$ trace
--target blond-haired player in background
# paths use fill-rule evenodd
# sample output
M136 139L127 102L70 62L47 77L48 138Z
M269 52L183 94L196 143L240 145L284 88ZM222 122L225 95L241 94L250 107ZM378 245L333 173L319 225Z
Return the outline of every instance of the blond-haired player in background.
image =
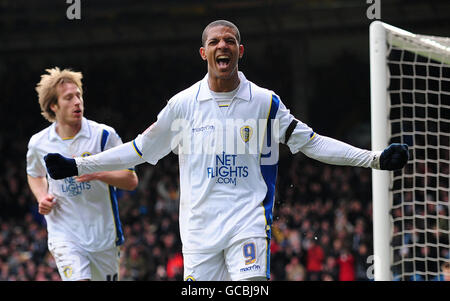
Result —
M27 177L29 186L38 202L39 213L45 216L48 234L48 247L56 262L62 280L118 280L119 262L119 247L124 241L123 233L119 217L116 193L116 187L125 190L134 190L138 184L138 178L133 168L115 171L91 173L78 177L72 177L61 180L55 180L48 178L43 157L49 152L59 152L69 157L93 155L122 144L121 139L112 127L89 120L84 117L84 105L82 83L82 73L56 67L41 76L41 81L37 84L36 89L42 114L51 124L51 125L32 136L28 144L27 161Z

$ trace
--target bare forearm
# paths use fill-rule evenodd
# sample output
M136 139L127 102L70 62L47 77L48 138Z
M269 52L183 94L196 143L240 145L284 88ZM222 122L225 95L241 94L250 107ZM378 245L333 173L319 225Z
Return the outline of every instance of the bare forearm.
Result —
M32 177L27 175L28 184L38 203L38 212L41 214L46 215L50 213L55 205L55 200L54 196L48 193L48 183L46 177Z
M32 177L28 175L27 174L27 178L30 189L37 200L41 199L48 194L48 186L47 179L44 177Z
M138 183L138 179L136 173L131 170L120 170L116 171L112 171L98 172L90 174L86 174L78 177L75 179L79 182L82 182L94 180L98 180L103 182L109 185L125 190L133 190L137 187Z

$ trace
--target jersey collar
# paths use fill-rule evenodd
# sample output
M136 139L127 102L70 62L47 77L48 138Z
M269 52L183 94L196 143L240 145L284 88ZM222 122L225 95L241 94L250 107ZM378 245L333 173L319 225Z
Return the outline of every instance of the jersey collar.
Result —
M90 138L91 136L91 132L90 127L88 121L84 116L82 120L81 130L72 138L74 139L77 137L84 136L82 137ZM57 134L56 130L56 126L57 122L54 122L50 127L49 136L49 140L53 141L54 140L62 140L62 138Z
M250 82L247 80L243 73L239 71L238 74L240 81L238 92L236 94L235 98L238 98L243 100L250 101L252 97L251 88ZM208 74L206 74L204 78L200 81L200 86L197 95L196 99L199 101L211 100L213 97L210 91L208 83Z

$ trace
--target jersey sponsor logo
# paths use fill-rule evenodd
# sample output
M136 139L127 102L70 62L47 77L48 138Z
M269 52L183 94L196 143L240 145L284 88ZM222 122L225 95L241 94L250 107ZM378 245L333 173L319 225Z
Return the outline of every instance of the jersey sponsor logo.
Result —
M243 141L246 143L251 139L253 132L253 131L252 127L248 126L244 126L240 128L240 135Z
M216 183L221 184L231 184L237 186L237 179L248 177L248 166L242 165L236 165L236 159L237 155L233 154L227 154L224 152L221 154L215 156L215 167L207 167L207 177L211 179L215 179Z
M82 182L80 183L76 182L75 178L73 177L68 177L70 178L65 178L63 184L61 184L61 191L65 194L70 197L73 197L79 195L84 191L86 190L90 190L92 186L89 182ZM83 157L87 157L92 155L93 154L87 151L82 153L80 156Z
M86 190L90 190L92 186L89 182L82 182L80 183L76 182L76 181L74 177L69 177L64 179L62 184L61 185L61 191L65 194L70 197L73 197L81 194L82 192Z

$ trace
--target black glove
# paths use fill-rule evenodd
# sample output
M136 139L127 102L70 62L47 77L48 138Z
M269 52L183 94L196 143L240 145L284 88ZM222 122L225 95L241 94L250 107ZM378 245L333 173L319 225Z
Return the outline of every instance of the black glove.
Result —
M48 153L44 158L47 170L51 178L56 179L62 179L67 177L76 176L78 175L78 170L76 164L75 159L71 159L63 156L58 153Z
M386 148L380 155L380 170L395 170L402 169L406 164L409 158L408 145L404 144L393 143Z

